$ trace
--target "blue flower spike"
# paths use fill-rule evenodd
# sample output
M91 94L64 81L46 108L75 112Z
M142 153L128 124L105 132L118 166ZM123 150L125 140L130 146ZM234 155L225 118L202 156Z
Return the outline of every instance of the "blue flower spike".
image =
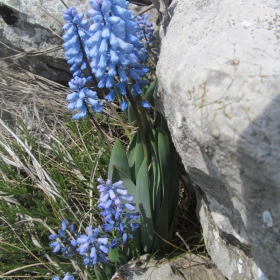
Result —
M123 182L119 181L112 184L111 180L107 180L105 183L100 177L97 181L101 184L97 188L100 193L100 197L98 207L103 210L101 214L104 218L105 223L101 226L105 232L115 231L117 235L122 239L122 243L126 243L128 236L126 231L129 230L135 231L140 225L137 223L131 223L130 220L137 220L139 216L139 212L133 213L126 213L125 209L131 211L135 211L136 206L133 202L133 196L128 193L127 189L123 186ZM115 247L116 240L113 240L111 246Z
M121 110L126 110L128 106L126 99L126 89L130 90L133 96L136 94L142 94L142 88L145 83L141 83L146 74L149 70L144 64L148 58L147 51L142 42L143 35L142 34L145 29L147 41L151 36L151 24L147 22L148 17L146 16L137 21L134 17L131 11L127 9L129 2L125 0L90 0L91 8L87 12L87 20L83 13L78 13L74 7L65 10L63 17L67 23L62 27L66 32L62 38L66 41L63 45L65 51L65 55L74 79L69 83L70 89L75 92L68 94L67 99L70 102L67 109L79 111L72 118L76 120L86 117L88 110L86 105L89 104L93 111L98 113L102 112L103 107L103 103L98 101L97 93L85 87L86 82L93 80L92 76L84 77L84 70L87 70L87 75L93 75L98 82L97 87L111 89L105 98L109 102L114 101L116 95L120 95L121 101ZM139 102L143 107L148 108L147 104ZM86 93L90 90L91 97ZM123 84L121 87L119 83Z

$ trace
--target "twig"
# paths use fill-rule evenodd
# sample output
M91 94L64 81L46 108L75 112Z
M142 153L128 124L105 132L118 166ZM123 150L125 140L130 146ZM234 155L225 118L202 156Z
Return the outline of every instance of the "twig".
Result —
M145 13L155 7L154 6L152 3L150 6L149 6L145 9L144 10L139 12L138 15L141 15Z
M68 7L64 1L62 0L60 0L67 9L68 9Z
M191 280L192 280L191 267L191 253L190 248L189 246L178 232L176 232L176 234L181 240L185 245L188 251L189 255L189 271Z
M177 246L171 243L162 237L154 230L152 231L161 239L166 243L179 250L183 252L186 252L184 250Z

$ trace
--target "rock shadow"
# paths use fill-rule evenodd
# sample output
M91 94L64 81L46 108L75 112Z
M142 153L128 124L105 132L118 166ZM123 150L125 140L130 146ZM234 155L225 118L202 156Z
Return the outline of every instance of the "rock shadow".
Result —
M250 123L249 127L241 134L237 142L237 154L240 167L240 176L242 184L243 200L247 220L245 224L246 231L250 242L253 258L257 265L265 274L270 279L279 279L280 253L280 94L273 99L262 113Z

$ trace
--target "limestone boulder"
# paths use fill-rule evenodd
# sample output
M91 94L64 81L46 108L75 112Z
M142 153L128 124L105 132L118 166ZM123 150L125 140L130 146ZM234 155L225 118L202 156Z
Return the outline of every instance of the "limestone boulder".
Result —
M228 279L279 279L280 249L280 111L280 82L279 78L280 68L280 25L279 2L272 0L232 1L174 0L169 7L170 22L163 40L157 72L159 80L158 97L168 122L176 148L182 158L186 170L195 186L198 200L197 212L203 228L203 233L207 249L217 266Z

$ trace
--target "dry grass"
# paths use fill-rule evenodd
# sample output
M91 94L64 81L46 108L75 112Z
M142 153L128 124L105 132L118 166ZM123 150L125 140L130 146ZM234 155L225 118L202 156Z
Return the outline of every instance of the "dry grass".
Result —
M0 117L12 128L14 128L18 117L22 119L29 131L34 132L31 134L35 135L43 131L47 132L50 131L53 133L60 128L59 124L63 116L67 111L66 107L67 103L65 97L68 91L68 88L59 84L32 73L24 69L20 68L17 64L13 64L13 67L0 68Z

